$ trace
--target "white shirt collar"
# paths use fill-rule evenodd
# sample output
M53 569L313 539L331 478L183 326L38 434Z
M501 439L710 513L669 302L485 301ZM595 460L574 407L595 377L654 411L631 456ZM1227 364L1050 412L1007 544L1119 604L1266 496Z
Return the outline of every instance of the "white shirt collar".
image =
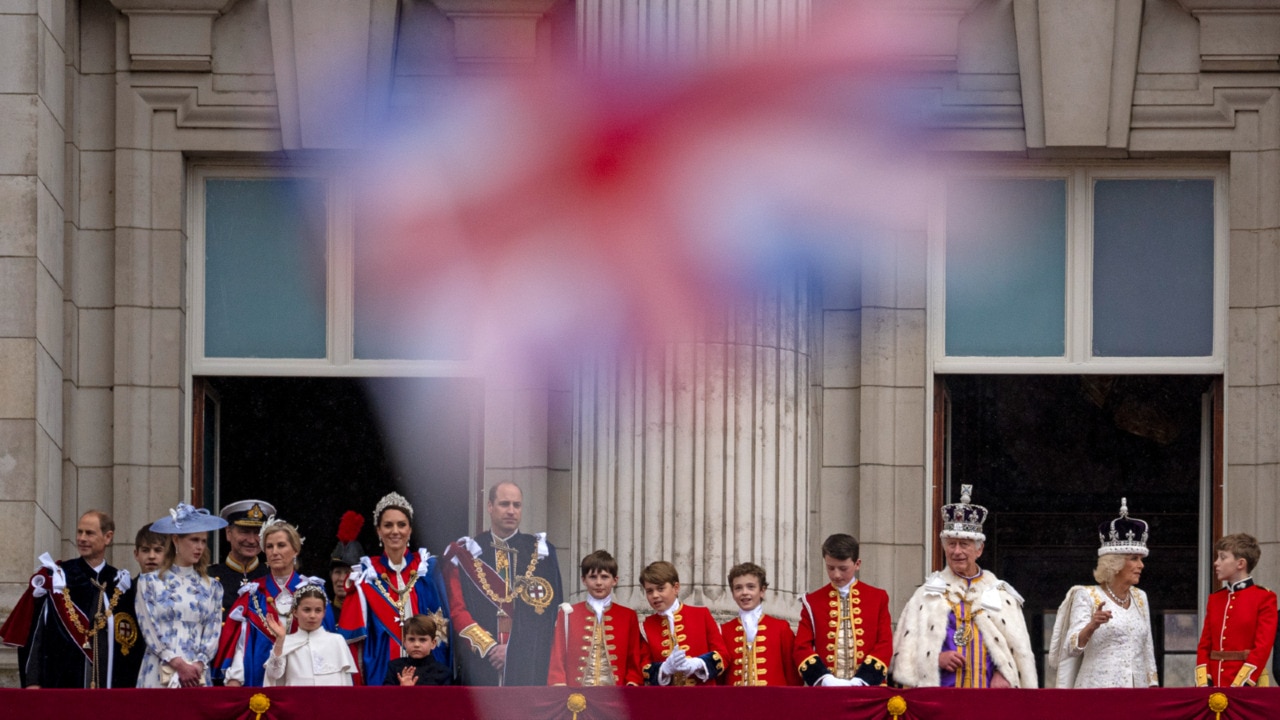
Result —
M106 563L105 556L97 565L91 566L95 573L99 573L103 570L107 563Z
M857 583L857 578L855 577L849 581L846 585L842 586L836 586L836 589L840 596L844 597L848 596L851 587Z
M675 621L674 616L676 612L678 612L681 605L680 601L677 598L670 607L662 613L666 616L672 627L674 630Z
M495 534L497 533L492 534L495 539L500 541L506 543L517 534L520 532L518 528L505 537L500 537Z
M602 621L604 612L612 602L612 593L603 599L598 600L589 595L586 599L587 606L595 612L598 621Z
M739 610L739 618L742 625L747 642L754 643L758 630L759 623L764 613L764 608L762 604L751 610Z

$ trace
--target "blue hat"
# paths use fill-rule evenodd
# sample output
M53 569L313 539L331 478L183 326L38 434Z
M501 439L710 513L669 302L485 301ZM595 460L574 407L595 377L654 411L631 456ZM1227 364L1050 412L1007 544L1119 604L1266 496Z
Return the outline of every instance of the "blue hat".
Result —
M210 531L222 528L227 526L227 521L217 516L211 515L208 510L201 508L197 509L185 503L179 503L177 507L169 511L169 515L154 522L150 527L151 531L162 534L176 535Z

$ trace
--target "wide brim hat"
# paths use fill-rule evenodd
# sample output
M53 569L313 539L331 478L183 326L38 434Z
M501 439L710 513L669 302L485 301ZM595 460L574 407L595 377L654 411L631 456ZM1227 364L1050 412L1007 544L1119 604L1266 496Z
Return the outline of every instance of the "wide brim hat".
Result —
M229 523L240 527L259 528L271 517L275 516L277 512L274 505L266 501L255 499L247 499L225 505L218 514Z
M1127 498L1122 498L1120 516L1108 522L1102 523L1099 527L1100 546L1097 555L1130 555L1134 554L1146 557L1149 553L1147 542L1149 535L1149 526L1145 521L1128 517Z
M162 534L173 535L181 535L216 530L227 526L227 520L211 514L207 509L194 507L185 503L180 504L169 511L169 515L154 522L150 527L151 531Z

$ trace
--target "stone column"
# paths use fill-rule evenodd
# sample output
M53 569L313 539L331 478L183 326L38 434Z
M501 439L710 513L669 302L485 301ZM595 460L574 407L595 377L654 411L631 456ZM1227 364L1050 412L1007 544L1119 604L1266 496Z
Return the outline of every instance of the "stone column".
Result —
M725 587L727 571L737 562L754 561L769 573L768 611L786 617L797 616L796 596L804 593L813 549L809 546L809 301L806 281L794 278L760 294L753 304L737 308L695 340L661 345L633 357L603 358L581 371L577 386L572 501L572 553L574 560L600 547L611 551L620 562L619 602L636 607L645 606L637 575L647 563L665 558L680 571L683 598L727 614L736 606Z

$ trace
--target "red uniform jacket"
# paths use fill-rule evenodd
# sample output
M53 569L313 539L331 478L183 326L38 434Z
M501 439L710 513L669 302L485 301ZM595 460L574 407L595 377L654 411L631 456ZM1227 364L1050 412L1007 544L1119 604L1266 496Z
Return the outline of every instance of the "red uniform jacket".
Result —
M597 622L596 614L584 601L572 605L567 613L565 604L561 606L557 617L547 680L547 685L565 685L579 687L587 684L587 664L592 656L592 643ZM641 640L637 613L630 608L613 603L605 609L603 617L603 633L605 652L613 668L613 673L618 685L643 685L644 679L641 669Z
M861 678L869 685L881 685L885 682L892 653L892 630L887 593L883 590L856 580L849 590L850 611L854 642L854 663L857 668L854 677ZM806 595L802 600L801 614L793 658L800 675L806 684L813 685L824 675L834 672L836 661L836 644L839 615L839 594L834 586L828 585Z
M1198 648L1196 676L1198 686L1228 686L1255 685L1270 655L1276 638L1277 622L1277 598L1275 593L1254 584L1251 577L1239 583L1212 593L1209 597L1203 629Z
M795 637L788 621L766 614L762 616L758 625L754 647L748 646L743 625L740 618L735 618L721 625L722 636L729 648L728 663L728 672L720 677L721 684L737 686L800 685L801 681L793 661Z
M704 607L681 604L674 614L675 640L690 658L700 658L708 665L709 679L705 682L678 674L672 681L672 685L700 685L714 683L716 678L725 672L724 662L727 652L720 630L709 610ZM645 640L642 650L641 665L646 682L652 685L659 685L659 667L673 650L673 641L664 614L656 613L645 618L644 623Z

